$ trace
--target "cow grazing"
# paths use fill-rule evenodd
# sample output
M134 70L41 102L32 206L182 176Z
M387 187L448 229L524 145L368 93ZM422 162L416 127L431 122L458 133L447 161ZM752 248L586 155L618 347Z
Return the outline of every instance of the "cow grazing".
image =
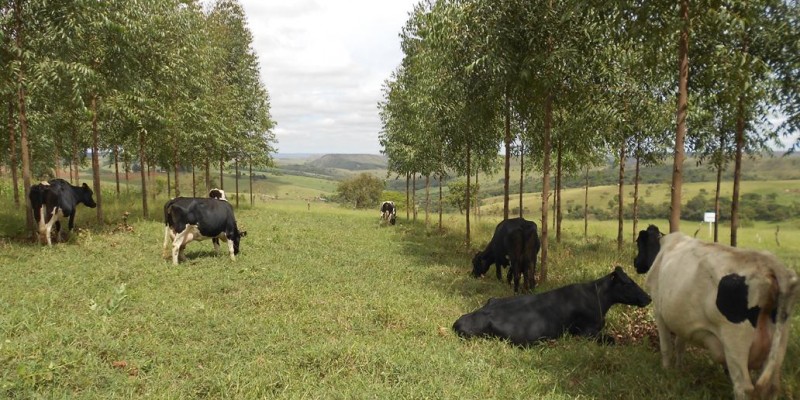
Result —
M397 210L394 201L384 201L381 206L381 217L382 221L386 222L392 225L396 224L396 214Z
M164 243L164 257L169 258L168 247L171 240L172 244L171 253L173 264L177 265L180 259L184 259L183 252L186 245L193 240L203 240L207 238L218 238L228 243L230 257L233 261L239 252L240 239L246 236L246 232L238 230L232 206L226 201L221 201L214 198L196 198L178 197L167 202L164 207L165 228Z
M502 267L510 265L508 276L509 284L513 276L515 294L519 291L519 278L524 277L523 291L532 290L535 286L535 277L536 258L540 248L540 243L537 230L537 225L532 221L528 221L522 218L514 218L500 222L497 226L490 242L484 250L475 254L472 261L473 266L472 275L476 277L481 277L486 273L492 264L496 264L496 272L498 280L502 278Z
M216 188L214 188L209 191L209 198L214 198L220 200L227 201L227 199L224 190Z
M654 301L654 315L659 334L662 363L665 368L679 365L687 342L708 348L713 359L725 366L732 381L735 399L760 398L776 398L779 390L780 370L786 352L791 312L798 293L798 275L788 269L773 255L767 252L739 249L719 244L706 243L677 232L662 236L657 227L651 225L639 233L637 240L638 252L634 262L637 272L648 273L646 286ZM752 369L760 371L753 377L749 374Z
M82 203L88 207L95 208L96 204L93 198L93 193L86 183L81 186L74 186L62 179L57 178L31 186L29 196L34 219L38 226L38 241L45 239L47 244L52 246L52 231L55 226L56 241L61 241L61 218L68 218L68 232L73 229L77 205Z
M613 338L602 333L605 322L605 315L614 304L624 304L643 307L649 304L651 299L620 267L616 267L611 273L591 282L569 285L543 293L495 299L490 299L482 308L462 316L453 324L453 328L461 337L495 337L505 339L516 345L529 345L541 340L555 339L567 334L591 337L605 343L614 343Z

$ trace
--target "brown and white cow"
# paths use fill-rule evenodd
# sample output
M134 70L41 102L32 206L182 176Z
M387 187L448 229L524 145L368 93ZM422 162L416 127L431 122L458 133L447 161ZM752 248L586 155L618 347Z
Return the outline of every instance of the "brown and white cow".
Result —
M705 347L710 351L712 358L727 367L736 399L759 398L776 398L779 392L780 370L786 351L792 307L798 293L798 277L796 272L788 269L773 255L768 252L742 249L699 241L679 232L663 235L652 225L640 232L637 239L638 253L633 263L639 273L647 273L646 286L653 300L655 321L658 328L663 367L668 368L679 364L687 342ZM750 371L757 371L753 378Z

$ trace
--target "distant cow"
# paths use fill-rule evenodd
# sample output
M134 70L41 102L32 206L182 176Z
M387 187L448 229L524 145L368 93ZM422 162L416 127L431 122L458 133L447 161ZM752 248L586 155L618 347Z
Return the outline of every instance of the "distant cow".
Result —
M396 212L397 210L394 201L384 201L381 206L381 217L383 221L389 223L393 226L396 222Z
M524 277L523 291L532 290L535 286L535 277L536 258L540 248L540 244L536 223L522 218L513 218L500 222L497 226L490 242L484 250L475 254L472 261L473 266L472 275L476 277L481 277L486 273L492 264L496 265L497 278L501 280L502 274L501 268L510 265L508 276L509 284L513 276L515 293L519 291L520 276Z
M86 183L81 186L74 186L62 179L57 178L31 186L29 196L34 219L38 226L38 242L44 237L48 245L52 245L51 235L54 226L57 241L61 241L61 227L60 218L68 217L68 232L74 228L74 222L77 205L82 203L88 207L95 208L96 204L93 198L93 193Z
M224 190L216 188L214 188L209 191L209 198L213 198L225 201L227 201L227 199Z
M164 243L164 257L169 257L168 248L171 239L172 243L171 253L173 264L177 265L183 257L183 250L188 243L194 240L203 240L209 238L217 238L228 243L230 259L234 260L239 251L240 239L246 236L246 232L240 231L237 226L232 207L227 201L223 201L213 198L196 198L178 197L167 202L164 207L165 228Z
M558 338L566 334L585 336L607 343L613 343L615 339L602 333L605 322L605 315L614 304L624 304L643 307L649 304L651 299L620 267L616 267L613 272L592 282L568 285L548 292L489 300L484 306L477 310L462 316L454 323L453 328L458 335L466 338L475 337L495 337L508 340L515 345L529 345L541 340Z
M719 244L705 243L677 232L663 236L656 226L652 225L639 233L637 240L638 253L633 263L639 273L648 273L646 286L654 301L654 315L659 334L662 363L665 368L680 364L686 342L706 347L714 360L725 365L732 381L735 399L778 397L780 370L786 352L792 308L798 292L798 275L785 267L776 257L768 252L739 249ZM760 370L755 382L750 375L750 370Z

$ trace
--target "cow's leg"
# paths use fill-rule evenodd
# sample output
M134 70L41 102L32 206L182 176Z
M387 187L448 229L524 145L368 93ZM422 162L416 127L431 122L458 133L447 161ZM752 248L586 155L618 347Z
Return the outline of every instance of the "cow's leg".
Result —
M672 367L673 356L674 352L674 341L673 334L669 331L660 314L656 310L655 320L659 335L659 341L662 360L662 366L666 369Z
M212 241L215 253L218 254L219 252L220 245L219 242L219 238L213 238Z
M169 244L174 240L174 235L171 235L171 228L167 225L165 225L165 230L163 246L162 254L162 258L166 259L170 257L170 253L168 249Z
M523 287L523 291L526 293L530 291L529 269L530 269L527 265L523 267L522 273L524 280Z
M743 345L735 340L734 341L737 346L726 346L725 354L726 356L726 364L730 378L733 384L734 396L735 400L743 400L752 398L754 387L748 369L748 362L749 346Z
M47 234L47 228L45 220L46 216L46 206L42 205L40 209L38 225L38 230L37 243L40 243L43 239L47 242L45 235Z
M228 246L230 258L233 262L236 258L234 252L234 244L233 240L229 239L226 240Z
M172 258L174 266L179 264L179 256L182 256L182 252L185 245L184 241L185 241L186 236L189 229L187 228L181 232L175 235L172 246Z
M502 268L503 268L502 264L498 263L495 263L496 269L496 276L498 280L502 280Z

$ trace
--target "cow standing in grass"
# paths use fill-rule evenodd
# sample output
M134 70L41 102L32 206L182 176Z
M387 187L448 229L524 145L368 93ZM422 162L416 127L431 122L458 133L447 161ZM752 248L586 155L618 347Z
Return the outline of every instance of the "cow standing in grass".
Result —
M167 202L164 207L165 228L164 243L164 258L168 257L168 248L171 238L172 246L171 253L173 264L178 265L179 259L183 259L183 251L188 243L194 240L202 240L208 238L216 238L228 243L230 259L234 260L239 251L240 239L246 236L246 232L238 229L232 206L226 201L219 200L215 198L194 198L178 197Z
M81 186L74 186L62 179L57 178L31 186L28 196L31 203L32 213L38 227L37 241L45 240L48 245L52 245L51 233L55 227L56 241L61 241L62 230L60 220L68 217L68 231L73 230L77 205L82 204L94 209L97 205L93 199L93 193L86 183Z
M381 217L382 221L392 225L396 224L396 215L397 209L393 201L384 201L381 206Z
M638 273L647 273L646 287L653 298L655 321L658 329L663 368L679 367L686 343L693 343L709 349L713 359L725 366L732 382L735 398L739 400L751 398L776 398L779 390L780 370L786 352L792 308L798 294L798 275L787 268L773 255L767 252L740 249L714 243L706 243L678 232L662 235L658 228L652 225L639 233L637 240L638 253L634 261ZM760 371L751 377L750 370Z
M473 268L472 273L473 277L481 277L487 272L491 265L495 263L497 279L502 279L502 267L510 265L507 281L514 280L514 289L515 293L519 292L519 280L524 277L523 286L524 291L532 290L535 286L535 277L536 257L541 247L535 222L526 220L522 218L513 218L500 222L497 226L490 242L484 250L476 253L472 260Z

